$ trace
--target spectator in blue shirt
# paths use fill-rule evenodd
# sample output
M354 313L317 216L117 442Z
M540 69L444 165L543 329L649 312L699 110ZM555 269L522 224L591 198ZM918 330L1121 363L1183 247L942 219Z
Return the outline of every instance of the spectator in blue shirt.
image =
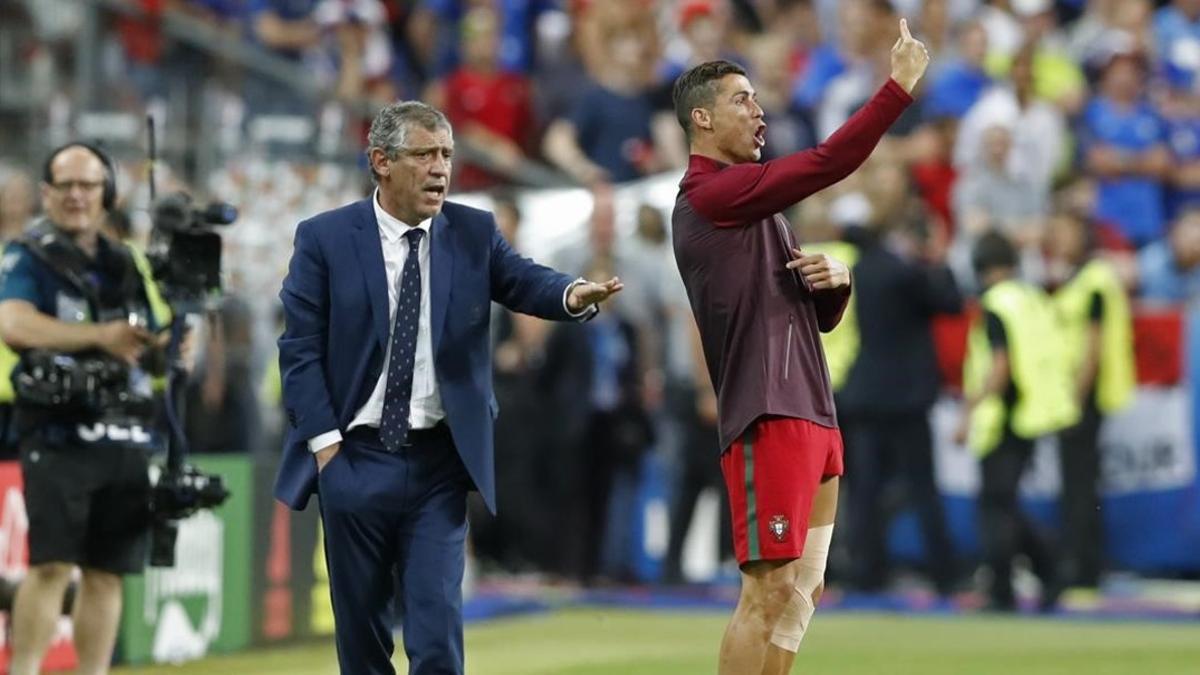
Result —
M813 50L807 67L796 80L793 91L793 101L797 108L807 111L815 111L821 104L828 85L858 62L866 61L874 50L876 11L871 0L842 0L837 7L839 41L828 40Z
M1175 222L1168 237L1146 247L1138 254L1139 295L1142 299L1162 302L1181 303L1200 297L1200 209L1193 208L1183 213Z
M962 26L958 36L958 56L933 74L926 91L923 112L927 119L951 117L961 119L993 82L983 68L987 54L987 33L979 22L971 22Z
M1081 137L1086 169L1099 179L1095 218L1116 226L1128 241L1139 248L1161 237L1165 223L1164 202L1164 182L1172 171L1171 158L1166 143L1166 126L1157 111L1143 96L1143 82L1148 72L1141 55L1125 53L1113 57L1103 72L1099 95L1088 104L1083 115Z
M1196 79L1192 73L1167 64L1164 71L1167 88L1163 101L1163 111L1167 129L1167 137L1175 168L1169 177L1167 210L1168 216L1172 218L1189 208L1200 207L1200 96L1193 92L1193 84Z
M1200 49L1200 3L1196 0L1174 0L1170 5L1159 9L1154 18L1155 42L1159 53L1164 61L1191 71L1193 75L1200 74L1195 55Z
M266 47L287 58L299 59L305 51L317 46L321 39L321 29L313 16L319 0L248 0L247 11L254 37Z
M296 62L302 61L307 53L311 53L320 46L322 39L322 28L315 15L320 0L246 0L245 14L250 32L254 40L278 56ZM253 114L274 114L307 115L312 113L312 102L294 87L265 75L251 74L245 80L245 96L248 107Z
M555 9L558 4L553 0L497 0L484 4L491 6L500 18L500 44L497 57L504 72L528 73L534 65L536 46L534 30L536 21L542 13ZM430 14L435 18L438 30L436 42L433 46L433 71L435 75L448 75L460 65L462 56L459 46L460 23L475 3L458 0L421 0L416 11Z
M664 168L662 157L656 148L652 127L655 112L650 89L653 45L647 44L646 33L618 24L603 27L601 39L609 56L608 63L591 74L595 83L582 89L568 118L555 120L547 131L543 144L545 156L581 183L589 185L600 183L629 181Z

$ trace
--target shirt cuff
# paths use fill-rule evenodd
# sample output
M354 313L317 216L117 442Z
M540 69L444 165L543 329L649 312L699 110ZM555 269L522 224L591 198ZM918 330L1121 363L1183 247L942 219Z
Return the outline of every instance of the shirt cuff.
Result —
M562 301L563 307L568 316L582 321L586 321L599 311L598 306L594 304L576 312L571 311L567 301L570 292L575 286L581 283L586 283L585 279L581 277L573 281L564 289Z
M315 453L342 441L343 438L339 430L336 429L323 433L307 441L309 451Z

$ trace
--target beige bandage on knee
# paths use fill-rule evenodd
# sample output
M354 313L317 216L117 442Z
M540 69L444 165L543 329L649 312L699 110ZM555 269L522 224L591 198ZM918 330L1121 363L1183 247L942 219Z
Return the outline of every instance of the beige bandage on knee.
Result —
M815 610L814 597L822 587L834 526L832 524L808 529L803 551L799 560L800 570L792 596L778 622L771 638L771 644L793 653L797 651Z

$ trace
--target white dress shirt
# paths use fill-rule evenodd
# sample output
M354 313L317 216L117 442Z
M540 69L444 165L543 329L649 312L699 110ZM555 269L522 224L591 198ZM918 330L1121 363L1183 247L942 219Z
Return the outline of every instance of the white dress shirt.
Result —
M409 418L409 429L433 428L445 415L435 377L431 336L430 301L430 284L431 218L415 226L425 231L425 236L421 238L417 254L421 275L421 299ZM389 311L389 336L381 372L369 398L355 414L347 430L360 426L379 427L381 422L392 343L391 334L393 329L403 268L410 252L405 233L414 228L393 217L380 206L378 188L373 197L373 205L379 228L388 287ZM591 305L579 311L571 311L567 302L571 289L586 280L578 278L565 288L563 294L563 306L568 315L579 320L586 320L598 312L598 306ZM334 429L309 439L308 448L313 453L342 441L341 431Z
M415 227L426 232L419 242L418 259L421 277L421 296L409 418L409 429L424 429L434 427L445 415L435 378L431 338L430 299L430 259L431 243L430 234L431 220L427 219ZM398 298L404 265L411 251L405 233L414 228L395 218L381 207L376 190L373 205L380 233L388 290L389 318L389 335L381 373L368 399L357 411L348 429L360 426L379 427L382 416ZM310 451L315 452L343 440L339 430L331 430L308 441Z

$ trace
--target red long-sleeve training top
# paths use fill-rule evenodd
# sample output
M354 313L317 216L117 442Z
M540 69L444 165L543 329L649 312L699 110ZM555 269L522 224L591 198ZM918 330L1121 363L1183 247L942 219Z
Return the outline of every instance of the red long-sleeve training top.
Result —
M858 111L820 146L766 162L729 165L701 155L693 155L680 187L672 217L674 253L699 327L707 366L718 398L720 448L728 448L755 419L766 414L806 419L830 428L837 426L831 386L817 330L827 332L839 324L850 290L812 291L799 274L785 268L794 242L790 226L780 211L849 175L865 161L889 127L913 100L896 82L890 80Z

